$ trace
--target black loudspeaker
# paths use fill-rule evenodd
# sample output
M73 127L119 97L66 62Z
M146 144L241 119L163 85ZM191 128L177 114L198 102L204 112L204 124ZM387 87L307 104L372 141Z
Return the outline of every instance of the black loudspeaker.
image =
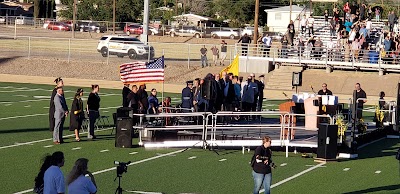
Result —
M323 123L319 125L318 138L317 158L329 160L333 160L336 159L337 153L338 126L336 125L330 125Z
M133 124L133 119L128 117L124 118L118 117L117 119L117 123L115 141L115 147L128 148L132 147L132 136L133 128L132 130Z
M133 109L129 107L120 107L122 108L118 108L117 111L116 117L119 118L133 118Z
M210 80L204 80L204 81L201 87L201 92L202 96L204 99L209 100L211 99L212 85L212 81Z
M292 77L292 86L301 86L302 84L302 72L293 72Z

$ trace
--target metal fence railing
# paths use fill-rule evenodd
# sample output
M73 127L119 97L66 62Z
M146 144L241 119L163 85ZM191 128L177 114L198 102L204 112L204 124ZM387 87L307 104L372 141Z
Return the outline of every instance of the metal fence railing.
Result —
M341 69L362 69L390 71L400 71L400 65L397 64L400 62L400 53L396 51L385 51L382 49L378 50L374 49L367 50L361 49L352 49L351 45L349 46L337 46L329 48L324 46L320 47L304 46L306 47L298 46L293 46L267 47L261 44L256 45L252 44L236 44L236 48L237 54L244 56L265 58L271 62L284 63L288 63L292 65L307 66L311 66L327 68L327 67Z

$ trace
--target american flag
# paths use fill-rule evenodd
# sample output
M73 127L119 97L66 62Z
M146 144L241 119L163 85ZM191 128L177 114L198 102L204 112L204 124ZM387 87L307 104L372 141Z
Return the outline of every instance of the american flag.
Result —
M127 63L120 65L120 78L123 83L140 83L159 82L163 82L164 80L164 58L163 56L149 63L140 61L129 63Z

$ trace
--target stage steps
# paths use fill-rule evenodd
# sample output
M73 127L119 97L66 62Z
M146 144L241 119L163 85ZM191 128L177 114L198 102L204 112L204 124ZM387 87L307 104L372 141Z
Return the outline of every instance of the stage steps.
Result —
M298 72L302 71L302 67L282 66L281 67L271 72L271 75L266 83L265 89L270 90L281 90L288 91L292 90L292 73L294 72Z

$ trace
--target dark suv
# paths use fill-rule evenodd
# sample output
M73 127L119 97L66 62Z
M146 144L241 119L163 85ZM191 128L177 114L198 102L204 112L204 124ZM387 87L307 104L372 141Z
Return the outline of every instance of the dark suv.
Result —
M107 31L107 29L106 27L99 24L95 22L81 22L77 24L80 26L78 27L80 28L78 28L80 32L90 32L103 33Z

